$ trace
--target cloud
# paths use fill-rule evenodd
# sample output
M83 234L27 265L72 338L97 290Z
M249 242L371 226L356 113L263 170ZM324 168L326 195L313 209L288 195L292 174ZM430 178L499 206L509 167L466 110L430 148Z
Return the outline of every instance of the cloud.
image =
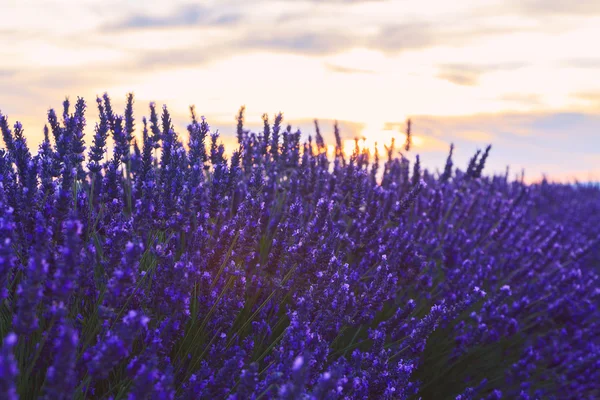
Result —
M341 66L327 63L325 63L325 67L330 71L338 73L347 74L373 74L376 72L372 70L354 68Z
M204 7L200 5L189 4L178 7L172 14L157 16L146 14L134 14L114 24L105 25L104 30L152 29L153 28L167 28L186 27L203 25L204 26L216 26L231 25L240 21L242 17L240 13L218 12L213 8Z
M571 135L576 132L580 137L590 135L597 136L600 126L600 115L591 115L575 112L563 112L559 113L551 113L532 118L531 121L525 124L531 129L540 133L544 132L545 138L552 137L563 140L570 141L574 139ZM583 149L591 143L584 143L577 140L577 147ZM593 142L600 141L595 136Z
M228 39L204 38L201 45L187 45L187 49L166 50L162 49L139 51L140 65L158 66L200 65L234 53L239 54L254 51L269 51L311 56L333 55L357 48L378 50L387 55L396 55L403 52L442 46L463 46L490 36L495 36L532 29L524 27L490 25L477 14L478 10L469 10L443 22L423 16L405 17L397 22L390 18L374 18L372 13L352 13L353 5L364 3L381 3L376 6L378 12L387 10L389 16L398 5L390 1L366 0L325 0L331 7L313 7L314 0L300 2L275 8L272 1L260 0L251 7L232 0L210 6L194 5L180 5L171 12L161 15L136 12L127 14L115 24L101 25L100 32L105 33L135 30L160 30L164 28L188 28L191 38L198 34L197 29L204 27L227 27L222 32ZM450 66L439 77L460 85L475 85L481 72L477 69L454 71ZM464 23L474 14L477 24ZM332 67L337 73L352 73L341 68ZM331 18L332 6L336 11L336 18ZM211 52L202 51L207 45L211 47ZM355 25L358 29L347 29Z
M450 43L456 44L471 37L465 33L444 34L434 35L434 29L426 23L411 23L383 26L377 34L351 33L346 30L321 27L307 28L304 23L299 26L288 24L275 31L270 26L264 27L240 24L229 32L235 36L228 41L212 45L209 52L199 45L189 46L185 49L167 50L145 50L140 53L140 64L154 66L200 65L233 54L242 54L254 51L267 51L309 56L320 56L337 54L356 48L367 48L379 50L388 54L394 54L404 51L422 49ZM365 70L361 71L341 66L332 65L327 67L334 72L347 73L368 73L373 71ZM449 74L448 78L467 85L471 82L467 77L455 73ZM303 20L308 15L298 14L296 18L296 23ZM486 71L492 67L485 66Z
M439 70L437 77L441 79L446 80L457 85L468 86L474 86L477 84L479 76L484 72L480 67L469 65L447 65L439 66Z
M580 92L572 94L572 98L573 97L577 99L582 100L595 106L600 106L600 91L588 91L584 92Z
M483 74L501 70L509 70L521 68L525 65L521 63L510 63L508 64L498 64L494 65L490 64L486 65L464 64L443 64L438 67L439 71L437 77L455 84L465 86L475 86L478 82L478 80Z
M526 176L530 180L540 178L543 173L562 179L562 175L576 173L585 181L587 172L600 171L597 154L597 150L600 146L600 139L597 134L600 129L600 115L590 113L551 112L547 113L506 113L469 115L453 117L418 115L412 116L414 132L447 143L453 142L456 146L454 160L456 166L464 169L469 159L476 149L481 149L488 143L492 144L492 152L485 170L500 173L510 164L511 176L525 167ZM445 156L432 154L428 157L429 165L443 166Z
M10 37L18 35L20 32L19 30L13 29L0 29L0 37Z
M18 81L27 86L35 89L56 99L56 95L63 96L77 90L85 89L89 89L93 87L106 87L121 81L129 76L117 66L91 66L86 68L74 67L59 67L39 69L24 71L18 75Z
M542 97L538 94L514 93L510 93L503 95L499 96L499 100L509 103L517 104L521 104L533 106L539 106L543 105Z
M16 69L6 69L0 68L0 79L6 78L10 78L16 75L17 71Z
M568 67L583 68L600 69L600 58L579 58L566 60L561 64Z
M21 82L9 79L4 79L0 75L0 93L3 93L0 103L0 110L3 110L6 114L19 111L25 111L28 103L31 103L31 99L37 99L38 95L35 91L31 89L29 85L26 85Z
M419 22L402 23L383 26L377 36L370 41L370 45L385 52L396 52L413 49L428 47L436 44L437 39L434 33L434 29L429 23Z
M572 1L572 2L561 0L515 0L514 3L516 8L526 14L530 14L535 16L542 15L580 15L587 16L600 13L600 3L596 1Z
M434 20L417 17L408 22L388 23L381 23L378 34L365 41L368 47L377 49L392 55L411 50L419 50L442 46L461 47L491 37L496 37L523 32L532 32L533 28L522 26L501 26L488 24L484 19L485 15L478 15L479 10L475 9L470 12L457 16L453 19ZM472 20L477 22L466 24L464 20L468 21Z
M141 50L134 52L128 65L123 67L130 69L147 68L160 69L164 67L170 67L175 68L205 65L211 62L217 61L233 55L241 55L259 51L266 51L280 53L288 53L296 55L318 56L334 54L351 46L353 40L343 35L331 34L322 34L316 33L306 33L297 35L293 33L281 33L276 36L269 34L257 34L253 36L241 34L240 37L216 44L205 45L200 43L183 48L167 50L163 49ZM332 66L338 72L358 72L358 70L351 71L342 67ZM365 69L362 73L369 73Z
M214 48L209 49L201 48L187 48L185 49L155 50L146 50L137 52L133 63L128 67L134 70L141 68L148 69L160 69L164 67L182 67L203 65L216 60L225 55L225 51Z
M488 132L482 131L472 131L468 130L466 131L462 131L457 134L457 136L463 139L467 140L471 142L484 143L490 143L494 141L495 137L494 135Z
M3 78L0 74L0 109L10 116L12 120L21 120L27 129L27 136L30 144L37 145L41 139L42 128L45 123L45 115L49 108L61 109L62 100L67 96L74 100L78 95L84 97L88 104L88 109L93 109L95 96L103 93L107 88L123 79L123 73L117 69L107 73L106 69L99 67L95 68L62 67L58 68L30 69L19 70L8 78Z
M352 47L355 42L354 38L348 35L330 32L280 32L276 34L272 32L266 32L257 35L247 37L236 43L236 47L243 49L272 50L276 51L291 52L298 54L319 55L332 54Z
M342 4L356 4L367 3L380 2L384 2L388 0L308 0L309 2L314 3L319 3L324 4L322 3Z
M439 22L418 17L394 23L385 20L376 20L367 15L346 13L350 5L366 2L373 3L378 0L361 1L327 0L326 3L338 4L337 18L332 21L330 10L323 8L306 7L299 4L285 8L261 18L256 12L272 3L263 0L254 7L237 7L235 13L228 12L228 2L215 6L186 5L177 7L172 13L161 16L139 13L130 15L115 24L102 26L101 32L128 30L174 28L196 28L210 26L227 26L228 42L219 43L220 53L201 56L192 54L197 50L196 46L189 46L189 54L176 50L185 65L202 64L209 59L213 60L224 54L239 53L261 50L316 56L336 54L356 48L374 49L390 55L412 50L419 50L440 46L461 46L485 37L516 32L524 28L464 24L462 19ZM172 59L160 60L161 56L169 57L170 51L157 50L141 56L153 65L176 65L177 61ZM466 76L463 71L459 74L448 70L447 78L455 83L470 85L477 78ZM393 2L379 1L385 9L393 10ZM348 30L346 26L358 26L365 29ZM276 21L276 25L264 22L265 18Z
M529 146L540 152L547 151L563 155L570 154L590 154L600 147L600 139L597 134L600 129L600 115L591 113L569 112L550 112L546 113L510 113L484 114L454 117L434 116L416 116L412 118L415 129L421 129L428 133L445 138L449 141L457 140L461 141L473 139L469 132L485 132L495 137L494 142L513 151L519 151Z

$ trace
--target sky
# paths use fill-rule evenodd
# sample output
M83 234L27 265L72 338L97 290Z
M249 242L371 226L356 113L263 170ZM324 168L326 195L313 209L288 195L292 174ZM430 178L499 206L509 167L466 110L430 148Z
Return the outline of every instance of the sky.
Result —
M407 118L411 118L415 140L409 158L419 153L424 167L441 170L451 142L455 144L455 164L464 168L474 151L492 143L488 172L504 173L508 165L512 174L520 174L524 168L527 181L537 181L545 175L553 181L600 181L600 21L600 1L526 0L416 0L297 0L289 1L255 0L171 1L141 0L0 0L0 110L13 122L22 121L30 146L38 146L48 108L61 109L62 99L82 97L88 101L88 138L93 132L95 96L107 92L121 110L128 92L135 93L137 118L148 114L148 103L167 104L179 133L184 136L191 105L222 133L225 146L234 147L235 115L242 104L246 106L247 126L260 130L262 113L283 112L285 121L306 134L314 134L312 119L318 118L328 141L333 142L333 120L339 120L344 138L364 137L367 146L388 144L392 136L401 143Z

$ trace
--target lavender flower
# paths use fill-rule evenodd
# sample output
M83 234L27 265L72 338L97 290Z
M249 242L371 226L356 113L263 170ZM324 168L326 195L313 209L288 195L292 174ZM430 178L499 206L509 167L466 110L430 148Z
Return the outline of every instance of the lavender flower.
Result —
M64 320L59 323L56 336L52 345L54 355L54 359L51 366L47 368L44 388L45 398L52 399L67 399L74 390L77 383L77 377L75 369L76 358L79 339L77 331Z
M0 393L2 394L2 398L9 400L17 400L19 397L17 393L16 382L16 378L19 372L15 358L13 353L13 349L16 344L18 339L16 334L11 332L4 337L2 347L0 351Z

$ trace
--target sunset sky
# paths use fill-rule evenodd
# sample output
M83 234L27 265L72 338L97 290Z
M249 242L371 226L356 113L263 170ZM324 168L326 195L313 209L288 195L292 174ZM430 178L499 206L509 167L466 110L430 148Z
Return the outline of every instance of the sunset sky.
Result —
M494 146L488 163L491 171L503 172L508 164L514 174L524 168L529 181L537 180L545 173L555 180L600 180L600 1L524 0L317 1L223 0L214 1L0 0L0 109L11 121L22 120L30 145L37 146L41 138L45 115L49 107L60 109L64 97L88 99L89 134L96 118L95 96L107 91L121 110L127 91L135 92L137 120L147 113L148 102L166 103L174 116L177 130L184 136L190 103L226 136L232 137L235 127L234 115L242 104L246 105L248 125L259 128L261 114L282 111L286 121L306 134L313 133L312 118L319 118L329 141L333 140L331 120L339 119L346 139L364 135L369 142L387 143L393 134L401 140L406 118L412 117L417 152L430 170L441 169L451 141L456 145L456 163L463 168L474 151L490 143Z

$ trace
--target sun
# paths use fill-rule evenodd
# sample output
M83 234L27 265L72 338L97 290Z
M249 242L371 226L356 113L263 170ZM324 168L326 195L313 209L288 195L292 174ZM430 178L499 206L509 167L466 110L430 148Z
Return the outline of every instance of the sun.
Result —
M360 151L367 149L373 155L376 148L381 159L387 153L386 146L389 147L393 139L395 139L395 146L396 150L401 150L406 142L406 133L396 126L391 128L383 122L370 122L365 123L359 134L354 138L342 139L342 149L343 153L346 157L350 157L354 153L356 145L355 139L358 139L358 147ZM424 136L412 134L412 148L418 149L427 146ZM328 157L335 157L335 146L331 144L326 146L326 153Z
M369 122L364 125L359 137L358 146L360 150L366 149L373 153L376 147L380 155L380 156L386 152L385 146L390 146L393 137L397 142L406 140L404 134L393 129L386 129L384 123L375 122L377 123ZM354 152L356 144L354 139L347 139L343 141L343 150L346 155L352 155Z

